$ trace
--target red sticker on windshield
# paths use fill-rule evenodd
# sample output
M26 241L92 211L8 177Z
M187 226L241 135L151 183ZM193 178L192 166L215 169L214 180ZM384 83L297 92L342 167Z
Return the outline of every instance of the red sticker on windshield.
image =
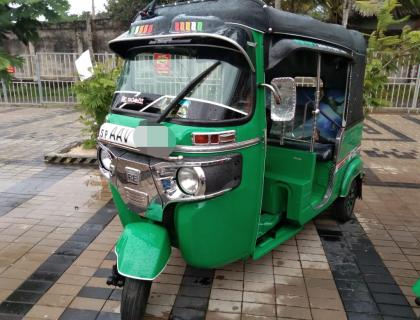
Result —
M171 63L170 65L171 60L171 56L170 54L166 54L154 53L154 64L155 72L156 72L161 75L166 75L170 73L171 69Z

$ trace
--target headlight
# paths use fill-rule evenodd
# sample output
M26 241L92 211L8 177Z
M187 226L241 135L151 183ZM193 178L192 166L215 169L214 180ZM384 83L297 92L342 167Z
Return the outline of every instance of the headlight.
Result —
M101 165L105 170L110 171L111 171L112 158L110 153L107 151L101 148L99 152L99 160Z
M177 175L177 181L180 188L183 192L189 195L203 195L205 192L205 175L203 170L199 167L183 167L178 170Z

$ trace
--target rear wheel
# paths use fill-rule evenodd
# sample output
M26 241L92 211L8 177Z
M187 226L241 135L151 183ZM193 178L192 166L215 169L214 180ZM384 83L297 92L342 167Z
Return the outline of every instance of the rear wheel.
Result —
M333 208L334 210L334 214L335 218L341 222L345 222L350 220L353 216L354 209L356 200L358 196L358 191L357 182L355 178L352 183L349 191L347 197L341 197L336 200Z
M121 301L121 320L139 320L143 319L146 309L148 299L152 282L150 281L138 280L130 278L126 278L125 283L123 289Z

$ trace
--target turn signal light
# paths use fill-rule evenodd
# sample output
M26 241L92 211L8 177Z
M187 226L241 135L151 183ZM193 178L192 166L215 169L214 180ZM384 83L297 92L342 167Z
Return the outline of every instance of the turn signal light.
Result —
M236 141L236 132L234 131L227 131L229 132L211 133L193 133L192 137L192 141L194 145L215 145L222 144L231 143Z

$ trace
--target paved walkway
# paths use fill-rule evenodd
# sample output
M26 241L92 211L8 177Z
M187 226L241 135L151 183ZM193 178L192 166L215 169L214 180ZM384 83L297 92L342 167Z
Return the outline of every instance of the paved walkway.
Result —
M364 189L364 200L358 202L356 212L357 220L340 226L326 214L306 226L303 232L258 261L240 261L218 270L202 270L188 267L175 249L168 267L153 285L147 312L147 319L242 319L246 320L295 319L415 319L414 312L420 315L420 309L415 307L410 287L420 275L420 211L417 207L420 194L419 160L420 116L375 115L367 119L362 153L367 167L367 179ZM80 135L80 125L77 121L78 114L70 109L10 108L1 107L0 112L0 285L0 319L119 319L121 289L106 286L105 281L115 260L113 246L121 230L106 184L94 168L67 167L43 164L42 155L70 142Z

